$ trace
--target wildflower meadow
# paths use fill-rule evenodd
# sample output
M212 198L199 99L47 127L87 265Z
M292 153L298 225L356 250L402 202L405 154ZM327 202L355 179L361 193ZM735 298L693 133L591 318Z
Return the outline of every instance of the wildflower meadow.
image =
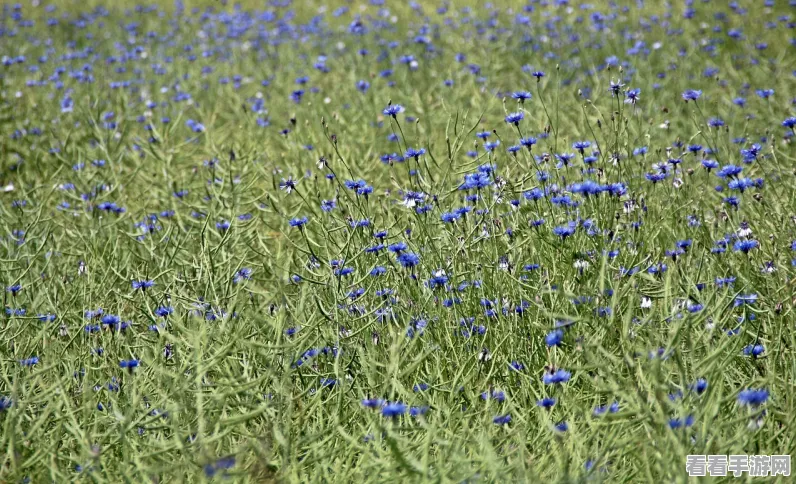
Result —
M733 467L715 482L790 482L790 465L751 457L796 455L796 0L513 0L262 0L174 1L28 0L2 3L0 19L0 483L103 482L686 482L695 479L689 456L749 456L747 469Z

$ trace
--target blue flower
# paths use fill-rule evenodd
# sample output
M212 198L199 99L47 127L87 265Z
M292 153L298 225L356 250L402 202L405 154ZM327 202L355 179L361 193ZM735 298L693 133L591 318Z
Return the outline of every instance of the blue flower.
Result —
M421 156L426 153L426 149L424 148L414 149L416 148L408 148L404 156L408 159L409 158L415 158L416 160Z
M510 413L502 416L495 416L493 419L493 423L499 425L506 425L511 422L511 417Z
M564 226L557 226L552 229L553 234L559 236L563 240L570 236L574 235L575 229L571 226L568 225Z
M242 268L237 271L233 277L233 283L236 284L244 280L249 280L253 272L251 268Z
M751 356L755 358L759 356L765 352L764 346L760 344L751 345L751 344L743 348L743 355Z
M18 362L23 366L33 366L39 363L39 357L35 356L29 358L21 360Z
M689 389L697 393L697 394L701 394L705 392L708 388L708 384L707 380L703 378L699 378L694 383L689 386Z
M336 201L334 200L323 200L321 204L321 209L325 212L329 212L336 208Z
M173 313L174 309L170 306L160 306L162 307L158 307L155 311L155 315L159 317L166 317Z
M695 101L701 97L702 91L700 90L687 90L682 93L682 97L686 102L689 101Z
M556 329L546 335L545 340L546 345L550 347L560 345L563 339L564 333L562 329Z
M512 98L517 100L521 103L525 103L523 102L532 98L532 94L530 92L524 91L517 91L512 94Z
M524 119L524 113L522 112L516 112L510 114L505 117L505 121L510 124L514 124L515 126L519 126L520 121Z
M397 417L404 414L407 409L407 405L399 402L389 403L383 407L381 412L384 417L392 418Z
M734 303L734 307L746 305L751 305L755 304L758 298L758 294L752 294L744 295L740 294L735 297Z
M396 105L398 104L392 105L392 104L387 106L387 107L383 109L382 113L387 116L391 116L396 119L397 114L401 113L403 111L403 107L400 105Z
M302 229L304 225L305 225L309 222L308 217L304 217L298 218L294 218L290 220L289 221L289 226L297 228Z
M685 419L677 418L673 418L669 420L669 425L671 429L677 429L681 427L689 427L693 425L694 419L693 415L688 415Z
M417 417L425 414L429 410L429 406L422 406L420 407L411 407L409 411L410 416L415 417Z
M141 280L135 281L131 281L132 289L137 290L137 289L144 290L145 290L154 286L155 282L152 280Z
M375 398L371 398L367 399L363 399L361 403L362 403L362 405L368 408L376 408L380 407L384 404L384 400L383 399Z
M415 253L405 252L398 255L397 260L402 266L406 268L410 268L415 266L419 263L420 259Z
M735 242L733 247L734 251L738 252L739 251L745 253L743 254L748 254L750 250L756 248L760 245L757 240L739 240Z
M571 373L563 369L559 369L552 372L546 373L544 374L543 379L544 384L550 385L551 384L555 384L564 383L570 380L571 376Z
M739 404L748 406L755 407L759 406L767 401L769 394L768 390L764 389L745 389L739 393L738 400Z
M549 409L553 407L556 403L556 398L546 397L536 402L537 406L547 409Z
M573 149L577 150L582 154L583 154L585 149L588 149L591 145L592 144L588 141L577 141L572 144Z
M121 360L119 363L120 368L125 368L131 370L140 366L140 360L136 360L134 359L132 360Z
M453 213L448 212L441 214L441 220L446 223L452 223L456 221L461 216L457 213Z

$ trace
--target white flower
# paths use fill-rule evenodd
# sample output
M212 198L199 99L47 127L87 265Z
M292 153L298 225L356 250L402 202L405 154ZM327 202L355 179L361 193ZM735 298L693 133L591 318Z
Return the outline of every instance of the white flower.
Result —
M645 309L650 308L652 305L652 301L649 297L645 296L641 296L641 303L640 308Z

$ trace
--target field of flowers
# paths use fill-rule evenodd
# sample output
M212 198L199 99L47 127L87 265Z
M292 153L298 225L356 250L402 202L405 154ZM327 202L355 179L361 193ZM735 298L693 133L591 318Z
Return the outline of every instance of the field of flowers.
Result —
M90 0L29 0L2 4L0 34L0 276L0 482L176 482L210 480L241 482L684 482L689 454L796 455L796 135L796 2L792 0L719 1L537 0L511 2L370 0L165 1L146 5Z

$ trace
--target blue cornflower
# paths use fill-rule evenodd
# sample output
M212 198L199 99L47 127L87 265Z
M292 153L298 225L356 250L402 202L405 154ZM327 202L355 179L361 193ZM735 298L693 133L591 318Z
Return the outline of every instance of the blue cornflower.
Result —
M505 117L505 121L510 124L515 124L513 125L518 126L520 121L524 119L524 113L522 112L516 112L510 114Z
M556 403L556 398L546 397L536 402L537 406L547 409L549 409L553 407Z
M686 102L689 101L696 101L701 96L702 92L701 90L687 90L682 93L682 97Z
M405 154L405 158L415 158L416 160L421 156L426 153L426 149L424 148L414 149L416 148L408 148Z
M572 236L575 232L575 228L569 225L563 226L557 226L552 229L553 234L559 236L563 240L570 236Z
M443 288L450 278L441 271L439 271L429 279L428 284L429 288L433 289L438 288Z
M387 107L383 109L382 113L387 116L391 116L396 119L397 114L401 113L405 109L400 105L392 105L392 104L387 106Z
M131 281L132 289L137 290L137 289L144 290L145 290L154 286L155 282L152 280L137 280L139 281L133 280L135 281Z
M126 368L130 370L140 366L140 360L133 359L131 360L121 360L119 363L120 368Z
M757 91L756 89L756 94L763 99L767 99L772 96L773 96L775 92L774 89L758 89Z
M298 181L294 179L289 175L287 179L283 178L279 184L279 188L289 194L296 189Z
M429 386L427 383L418 383L420 384L415 384L413 387L413 391L416 392L421 392L427 390Z
M699 378L694 383L689 386L689 389L697 393L697 394L701 394L705 392L708 388L708 384L707 380L703 378Z
M619 81L615 82L611 79L609 82L609 89L608 89L612 94L614 96L618 96L619 92L620 92L622 87L624 87L624 84L620 82Z
M459 190L469 190L474 189L479 190L490 186L492 182L488 174L480 172L465 175L464 183L459 186Z
M751 305L755 304L758 298L758 294L752 294L744 295L740 294L735 297L734 303L734 307L745 305Z
M399 254L407 249L408 247L406 243L402 241L399 241L388 246L387 250L394 253Z
M370 398L366 399L363 399L361 403L367 408L376 408L380 407L384 404L384 400L383 399L375 398Z
M252 268L242 268L236 272L233 277L233 283L236 284L244 280L249 280L253 272Z
M121 322L121 318L116 315L108 314L103 316L102 315L101 322L103 325L113 326L117 325Z
M591 142L587 141L577 141L572 144L573 149L577 150L583 155L585 150L589 148L591 146Z
M749 240L739 240L734 243L733 249L737 252L739 251L745 253L743 254L748 254L750 250L758 247L760 243L756 240L751 239Z
M441 220L446 223L452 223L456 221L461 216L457 213L453 213L448 212L441 214Z
M20 284L16 284L9 286L5 289L9 292L13 295L11 296L15 296L22 290L22 286Z
M766 351L762 344L757 344L753 345L751 344L743 348L743 354L747 356L751 356L755 358L759 356Z
M321 204L321 209L325 212L329 212L336 208L336 201L334 200L323 200Z
M545 340L546 345L550 347L560 345L562 341L564 336L564 332L560 329L556 329L546 335Z
M160 306L162 307L158 307L155 311L155 315L159 317L166 317L173 313L174 309L173 307L169 306Z
M673 418L669 420L669 425L671 429L677 429L681 427L689 427L693 425L694 419L693 415L688 415L685 419L677 418Z
M407 405L399 402L389 403L383 407L381 412L384 417L397 417L404 414L407 409Z
M517 100L521 103L525 103L523 102L532 98L532 94L530 92L524 91L517 91L512 94L512 98Z
M289 221L289 226L294 227L301 229L309 222L308 217L304 217L298 218L294 218Z
M543 382L548 385L553 384L563 383L568 381L571 377L571 373L567 371L562 369L557 370L549 373L545 373L543 377Z
M425 414L429 410L429 406L422 406L420 407L411 407L409 411L410 416L415 417L417 417Z
M769 396L768 390L764 389L747 389L740 392L738 398L739 404L743 405L747 405L752 407L756 407L766 402Z
M724 178L728 177L733 178L740 174L744 168L738 166L732 165L725 165L717 172L717 176Z
M410 268L415 266L419 263L420 259L416 254L409 252L405 252L398 255L397 260L402 266L406 268Z
M23 366L33 366L39 363L39 357L35 356L29 358L21 360L18 362Z
M488 142L484 143L484 148L488 151L492 152L493 151L500 145L500 141L498 140L494 140L496 141Z
M493 419L493 423L499 425L506 425L511 422L511 417L510 413L502 416L495 416Z

